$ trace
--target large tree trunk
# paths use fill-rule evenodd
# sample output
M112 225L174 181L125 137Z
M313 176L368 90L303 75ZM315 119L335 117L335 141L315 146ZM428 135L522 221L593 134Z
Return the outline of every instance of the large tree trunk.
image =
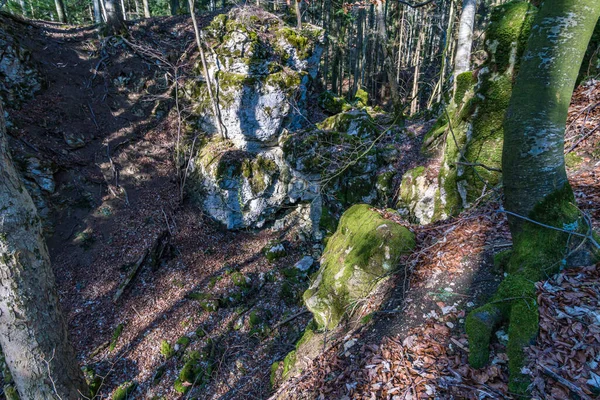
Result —
M567 114L578 73L589 41L600 14L600 2L596 0L546 0L535 19L512 94L504 123L504 139L502 167L506 209L514 245L506 267L507 275L490 301L469 314L465 322L470 347L469 362L476 368L488 363L490 338L496 328L504 321L509 320L507 353L509 358L509 387L513 392L526 393L529 384L527 376L521 373L525 357L523 349L534 341L538 331L539 317L534 283L559 271L561 266L592 263L597 259L599 245L590 234L591 228L578 209L566 175L564 161L564 136Z
M477 0L463 0L462 12L460 18L457 42L457 47L455 59L455 76L467 71L470 70L470 62L476 11Z
M504 124L505 130L503 161L504 190L506 198L506 210L528 217L535 206L551 194L568 184L564 164L564 134L568 109L578 73L585 53L600 12L600 2L596 0L546 0L537 19L537 29L533 29L521 65ZM517 230L521 220L511 217L513 231Z
M63 0L55 0L55 4L58 18L59 22L63 23L67 23L67 19Z
M117 0L104 0L105 9L106 15L106 21L107 25L112 32L116 34L119 34L127 30L123 17L120 4L117 3Z
M66 324L61 313L53 274L37 211L30 196L24 187L15 169L8 151L2 107L0 105L0 208L2 212L0 218L0 344L21 399L78 399L87 394L86 387L73 350L68 339Z

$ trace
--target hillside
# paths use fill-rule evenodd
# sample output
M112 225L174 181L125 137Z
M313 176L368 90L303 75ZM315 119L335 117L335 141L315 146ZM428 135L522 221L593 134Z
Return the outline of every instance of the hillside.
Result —
M506 325L493 335L489 365L479 369L469 366L469 340L464 328L467 314L490 298L506 275L503 269L512 240L494 163L483 183L453 183L464 200L458 208L439 211L440 191L450 199L443 174L451 163L481 167L482 158L460 159L479 143L462 124L506 111L486 108L486 99L494 98L486 82L497 82L516 69L494 58L474 73L461 101L406 118L376 104L363 89L346 99L324 89L319 81L322 53L327 43L322 29L307 23L299 31L275 14L250 6L202 14L197 18L207 47L208 80L203 72L189 15L128 21L128 35L100 35L96 26L72 26L0 14L0 74L10 152L41 218L62 307L73 347L95 398L202 399L321 399L520 398L509 389ZM600 297L598 264L591 263L562 271L534 284L540 316L538 341L527 349L524 373L532 383L533 399L594 398L600 389ZM594 232L600 230L600 81L587 78L578 85L569 108L565 152L568 177L578 205ZM0 398L12 399L10 373L3 365ZM212 99L206 81L214 79L221 122L209 111ZM464 132L464 148L452 153L445 141L452 136L457 147Z

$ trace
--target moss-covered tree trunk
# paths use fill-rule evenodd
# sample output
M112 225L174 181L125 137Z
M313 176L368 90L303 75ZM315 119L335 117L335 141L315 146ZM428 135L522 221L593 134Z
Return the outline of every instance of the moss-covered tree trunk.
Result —
M589 234L590 228L577 208L565 171L563 149L567 114L578 72L591 35L600 15L600 2L596 0L546 0L534 21L504 122L504 139L502 163L506 210L510 213L509 220L513 241L513 249L507 264L507 276L490 302L468 314L466 325L470 347L469 360L474 367L479 367L488 362L490 336L499 324L508 320L510 389L521 393L527 391L528 377L520 372L525 361L523 348L531 344L537 335L539 318L534 283L557 272L560 268L577 262L590 262L597 252L593 246L584 246L592 241L572 234Z
M25 189L15 169L7 148L3 109L0 105L0 344L16 387L22 400L33 399L80 399L82 394L87 395L84 381L72 348L68 340L66 324L59 308L59 301L54 282L54 278L37 211L30 196Z

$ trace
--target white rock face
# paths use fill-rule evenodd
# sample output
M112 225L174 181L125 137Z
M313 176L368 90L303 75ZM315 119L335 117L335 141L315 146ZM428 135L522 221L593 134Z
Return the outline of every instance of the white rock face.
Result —
M285 127L300 126L299 113L303 112L307 87L316 74L322 50L323 30L308 25L300 32L287 27L273 15L260 11L250 16L247 9L235 9L228 14L216 17L207 30L207 37L212 49L207 58L209 75L218 99L222 123L227 136L225 140L217 136L216 122L210 106L210 101L204 84L196 81L198 96L191 100L197 104L199 127L212 135L197 157L195 165L201 187L203 206L207 213L231 229L261 226L286 204L312 200L319 194L311 178L293 170L285 159L279 143Z

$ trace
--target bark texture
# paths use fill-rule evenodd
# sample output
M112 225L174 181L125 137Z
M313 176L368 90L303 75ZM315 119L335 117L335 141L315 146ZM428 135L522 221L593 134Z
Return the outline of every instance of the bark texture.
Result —
M522 58L521 69L516 81L504 125L505 133L503 152L503 171L506 209L523 216L528 216L535 206L551 194L562 188L567 182L564 160L564 134L568 109L579 70L591 36L600 14L600 3L596 0L546 0L533 26L526 50ZM516 232L523 220L511 218L511 231Z
M591 229L576 205L573 193L567 180L564 163L564 134L568 110L577 76L589 41L600 14L600 3L596 0L545 0L534 21L504 122L504 140L502 165L506 207L513 241L513 247L504 266L507 275L490 301L467 315L466 326L470 346L469 362L478 369L489 361L490 337L499 325L508 320L509 390L518 393L527 393L530 378L521 372L525 359L523 348L532 344L537 336L539 320L535 283L559 271L561 267L593 263L598 256L598 249L593 246L583 246L592 242Z
M37 211L31 198L21 182L8 152L2 108L0 105L0 329L0 344L21 399L82 399L81 393L87 394L86 387L73 350L68 339L66 324L61 313L53 274Z

